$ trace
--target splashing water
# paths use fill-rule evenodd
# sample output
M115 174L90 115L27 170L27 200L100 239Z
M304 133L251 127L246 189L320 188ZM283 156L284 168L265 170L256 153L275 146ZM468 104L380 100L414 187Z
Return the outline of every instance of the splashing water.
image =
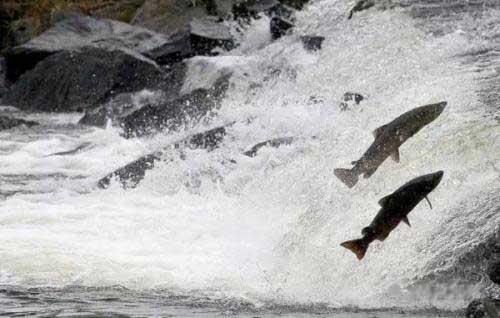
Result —
M242 46L220 57L198 58L192 64L188 81L198 82L197 71L212 79L211 70L230 68L233 72L231 86L216 119L221 122L235 122L221 147L210 153L200 150L187 150L185 159L158 164L135 190L122 190L117 183L104 192L94 186L100 177L140 156L181 138L183 133L140 140L124 140L112 127L105 130L76 127L77 115L30 115L43 124L33 129L21 128L0 133L0 199L0 283L19 286L83 286L94 287L121 286L134 290L166 290L175 294L208 295L215 298L239 298L258 306L268 302L289 304L322 303L332 307L358 306L364 308L405 307L453 309L461 308L484 287L485 281L455 285L450 281L436 290L411 288L425 278L456 265L453 261L499 230L500 131L497 105L485 101L500 58L494 54L477 60L470 55L484 47L498 54L498 29L485 27L500 17L499 9L488 6L469 9L485 18L480 22L461 15L455 20L462 28L449 31L444 20L427 20L407 14L425 3L383 11L372 10L359 13L350 21L344 19L350 3L344 1L318 0L298 14L295 34L271 43L268 33L269 18L262 16L241 35ZM449 103L443 114L402 146L400 164L387 160L370 179L360 181L355 188L349 189L333 176L333 168L347 167L373 142L371 131L414 107L445 100ZM384 243L374 243L361 263L339 243L358 236L378 210L377 201L411 178L438 170L446 171L440 186L430 196L434 210L421 203L410 215L413 228L398 227ZM295 144L278 148L263 148L254 159L240 154L258 142L283 136L297 136ZM303 49L297 35L325 35L323 50L311 53ZM344 92L361 92L367 99L344 113L338 107ZM71 156L46 156L87 142L92 145ZM209 69L198 67L205 62Z

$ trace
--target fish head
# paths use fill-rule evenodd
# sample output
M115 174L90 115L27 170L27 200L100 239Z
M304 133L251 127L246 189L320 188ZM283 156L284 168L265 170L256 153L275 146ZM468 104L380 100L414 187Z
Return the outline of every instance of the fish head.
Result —
M428 124L436 119L444 110L446 108L447 102L440 102L438 103L426 105L421 107L419 113L421 124L425 125Z
M431 192L438 186L441 181L443 177L444 173L442 170L436 172L422 176L419 181L418 184L419 184L420 192L424 195L426 195Z

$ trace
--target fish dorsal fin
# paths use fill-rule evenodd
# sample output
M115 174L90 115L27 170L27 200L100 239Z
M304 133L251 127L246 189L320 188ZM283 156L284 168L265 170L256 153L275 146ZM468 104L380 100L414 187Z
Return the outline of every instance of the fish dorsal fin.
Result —
M376 138L381 135L384 131L387 125L382 125L384 126L381 126L374 130L372 133L374 137L375 138Z
M396 149L395 151L390 154L392 155L390 155L393 160L398 163L400 162L400 158L399 149Z
M378 204L382 207L384 207L388 202L388 201L391 197L391 195L387 195L389 196L386 196L382 198L378 201Z
M407 216L406 216L402 218L402 221L410 227L411 227L411 225Z

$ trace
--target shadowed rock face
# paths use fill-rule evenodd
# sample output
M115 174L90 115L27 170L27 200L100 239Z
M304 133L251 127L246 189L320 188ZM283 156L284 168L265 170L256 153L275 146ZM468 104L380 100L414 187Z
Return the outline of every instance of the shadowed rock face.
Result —
M270 31L273 39L277 39L287 34L294 26L291 22L283 18L276 16L271 19L270 26Z
M488 275L491 281L497 284L500 284L500 246L499 246L496 257L496 259L492 260L489 265L488 270Z
M24 125L30 127L36 125L38 125L38 123L34 121L29 121L21 119L5 116L0 116L0 131L9 129L13 128L17 126Z
M176 149L184 147L212 150L218 147L218 146L223 140L226 134L226 130L225 127L218 127L202 133L196 134L182 141L169 146L162 150L149 154L134 161L121 168L118 169L99 180L98 185L101 188L107 188L112 180L116 178L121 183L124 188L134 188L141 182L145 175L146 171L152 169L158 160L173 160L168 158L167 151L171 149Z
M169 48L175 45L169 38L149 30L117 21L80 16L76 16L60 22L39 36L20 46L15 47L5 52L8 79L14 82L26 71L33 69L35 65L50 55L63 51L72 51L91 46L96 46L111 49L121 48L130 50L136 53L161 60L163 57L161 53L167 54Z
M277 148L283 145L290 145L293 141L296 138L292 137L285 137L281 138L278 138L269 140L262 142L259 143L255 145L249 150L243 153L245 155L251 157L255 157L260 149L264 147L270 147Z
M316 51L321 49L322 48L322 44L325 38L322 36L303 36L300 38L303 44L304 48L308 51Z
M164 74L154 62L118 49L111 50L94 47L86 47L76 51L62 51L51 56L42 61L31 71L24 74L9 90L2 99L5 104L14 106L23 110L36 111L51 111L55 112L72 111L81 108L93 108L120 93L137 91L147 88L154 88L159 86L164 78Z
M151 105L145 106L138 110L124 117L120 121L120 126L123 128L125 137L139 137L162 131L173 131L185 125L193 125L217 109L228 87L230 75L224 75L218 79L213 87L209 89L196 89L191 92L173 100L167 101L156 106Z

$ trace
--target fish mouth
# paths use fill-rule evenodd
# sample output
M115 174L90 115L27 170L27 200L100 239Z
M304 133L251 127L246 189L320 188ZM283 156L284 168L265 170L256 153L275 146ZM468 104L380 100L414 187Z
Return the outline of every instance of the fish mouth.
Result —
M432 176L434 187L437 187L441 181L444 175L444 171L440 170L432 174Z
M443 112L447 105L447 102L445 101L441 102L434 104L430 105L435 109L436 117L440 115Z

